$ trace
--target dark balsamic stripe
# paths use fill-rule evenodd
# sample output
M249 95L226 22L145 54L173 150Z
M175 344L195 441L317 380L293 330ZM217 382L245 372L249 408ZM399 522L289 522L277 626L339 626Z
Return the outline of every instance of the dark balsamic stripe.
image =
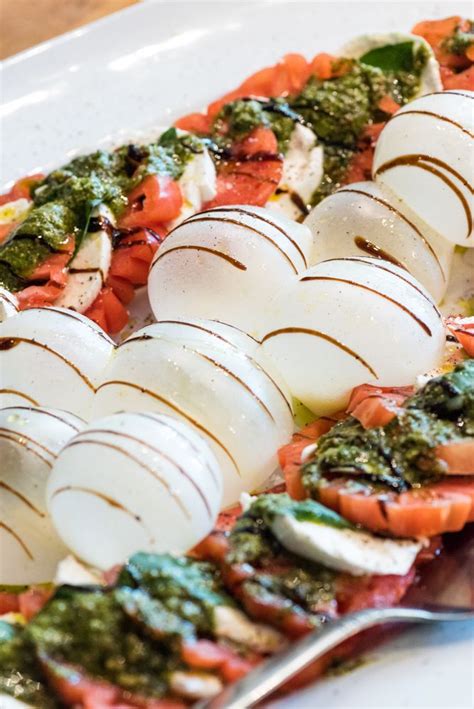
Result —
M173 247L165 251L159 251L157 257L153 263L152 268L162 259L172 253L177 251L188 250L201 251L218 257L226 261L236 268L243 271L247 270L247 266L241 262L220 251L206 247L194 245L183 245L181 246Z
M46 515L42 512L25 496L20 492L9 485L5 481L0 481L0 487L6 490L16 497L34 512L43 519Z
M354 358L376 378L378 378L377 374L370 364L366 362L363 358L347 346L334 338L320 331L312 329L300 327L287 327L285 328L281 328L266 334L262 340L262 344L266 341L274 337L287 334L304 334L320 338L332 344Z
M4 522L0 521L0 528L2 528L16 540L30 560L34 561L34 557L25 543L15 531Z
M344 284L359 288L379 296L383 298L402 310L406 313L426 332L428 336L432 337L432 332L428 325L410 310L395 299L368 286L348 279L326 276L308 276L300 279L300 282L315 281L324 281L335 282Z

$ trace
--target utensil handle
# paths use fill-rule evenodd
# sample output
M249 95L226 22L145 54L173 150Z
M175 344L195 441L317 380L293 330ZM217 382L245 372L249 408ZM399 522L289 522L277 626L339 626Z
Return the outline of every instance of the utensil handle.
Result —
M282 685L299 671L344 641L364 630L380 624L394 622L423 622L462 619L463 614L458 612L434 613L420 609L402 608L390 608L386 609L368 609L347 615L308 635L284 651L276 655L238 682L225 688L221 693L212 699L195 705L195 709L248 709Z

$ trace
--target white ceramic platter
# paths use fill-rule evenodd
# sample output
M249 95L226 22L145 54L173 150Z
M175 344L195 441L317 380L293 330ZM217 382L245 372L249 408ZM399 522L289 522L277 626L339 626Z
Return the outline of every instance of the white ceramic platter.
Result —
M367 32L406 31L419 20L459 14L469 17L473 10L470 2L340 2L327 0L323 2L146 2L6 60L2 68L2 103L0 183L3 187L22 175L56 166L77 154L100 146L105 147L142 136L190 111L195 110L237 85L248 74L278 59L287 52L298 51L310 57L320 51L334 52L353 36ZM350 674L322 681L273 705L279 709L334 708L375 708L382 709L436 707L467 709L474 705L474 624L409 631L376 652L371 661ZM466 288L464 277L452 286L453 303Z

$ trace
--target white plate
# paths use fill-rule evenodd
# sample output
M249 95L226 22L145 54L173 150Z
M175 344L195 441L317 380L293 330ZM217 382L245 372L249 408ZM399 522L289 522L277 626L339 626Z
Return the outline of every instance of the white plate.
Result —
M469 18L472 8L469 2L324 2L261 3L249 2L146 2L6 60L3 65L1 184L6 185L23 174L51 168L84 151L124 141L171 122L173 118L200 107L230 89L250 73L280 58L285 52L298 51L310 57L320 51L334 52L348 39L363 32L406 31L421 19L461 14ZM451 709L468 709L474 705L474 626L449 626L410 631L376 653L374 660L348 675L323 681L274 705L280 709L351 708L445 707Z

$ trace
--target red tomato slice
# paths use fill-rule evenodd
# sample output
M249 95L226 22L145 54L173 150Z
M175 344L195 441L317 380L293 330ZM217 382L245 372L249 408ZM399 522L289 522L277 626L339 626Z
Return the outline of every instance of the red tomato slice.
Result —
M177 120L174 125L178 128L197 134L208 134L212 131L213 119L209 116L202 113L191 113Z
M0 244L4 242L7 238L10 233L18 226L19 222L12 222L8 224L0 224Z
M20 310L23 310L32 307L41 307L53 304L57 299L63 290L63 286L60 286L53 283L49 283L41 286L29 286L16 293L18 299Z
M19 612L23 614L27 621L31 620L35 615L41 611L44 606L53 594L53 590L39 587L33 587L22 593L18 597Z
M140 259L137 259L129 255L128 250L119 251L114 252L109 273L113 276L122 278L128 281L134 286L141 286L147 283L149 268L149 264Z
M466 438L466 439L455 441L442 445L437 446L435 450L437 458L444 461L448 467L445 474L452 475L474 475L474 438Z
M470 522L474 522L474 479L462 477L450 477L438 483L433 484L431 488L435 494L445 494L449 495L454 494L460 494L468 497L471 501L471 509L467 521Z
M2 591L0 591L0 616L7 613L14 612L19 612L19 594Z
M149 175L128 195L128 207L118 223L120 228L148 227L160 222L167 222L179 216L183 201L181 191L177 182L167 176Z
M470 67L461 72L456 74L452 73L451 75L444 75L443 80L443 85L446 90L457 90L455 89L474 91L474 66L470 66Z
M367 608L382 608L397 605L406 593L415 578L415 568L413 567L405 576L389 575L379 575L356 577L344 574L340 575L336 582L336 595L340 612L344 614L353 612Z
M374 532L387 532L395 536L403 537L434 536L447 532L459 531L465 526L472 512L472 499L465 492L440 488L435 485L427 486L420 490L414 490L400 494L390 493L370 494L354 491L345 480L339 479L320 487L318 491L318 498L321 503L335 510L350 521Z
M233 150L235 157L221 163L217 179L217 196L205 205L206 210L217 206L233 204L246 204L258 206L264 206L279 184L283 169L281 156L277 152L278 148L276 138L273 132L269 128L257 127L245 139L234 145Z
M380 426L384 426L390 422L396 415L398 409L413 392L413 387L381 387L365 384L355 388L352 392L348 407L346 411L359 420L365 429Z
M109 275L106 281L106 286L110 287L113 292L120 301L125 305L129 304L133 299L135 290L132 284L127 280L117 276Z
M470 317L462 318L454 317L447 319L446 323L449 330L456 338L471 357L474 357L474 317Z
M0 195L0 206L9 202L23 198L31 200L31 187L36 183L42 181L45 177L45 175L41 173L35 173L35 174L22 178L15 182L13 186L9 192L2 195Z
M121 331L128 321L128 312L110 288L106 286L102 288L96 299L84 314L99 325L103 329L110 334L114 334Z
M391 115L395 114L399 110L400 106L393 98L388 95L384 95L378 103L378 108L385 113Z
M424 21L419 23L413 28L412 32L423 37L430 44L433 49L437 59L441 65L454 69L462 69L469 65L469 57L462 53L457 53L446 51L444 44L445 40L455 35L458 29L464 32L469 32L470 23L459 16L452 16L440 20Z
M55 253L49 257L34 270L29 276L29 280L34 281L48 281L62 287L66 285L68 277L67 269L67 265L70 259L70 253Z

